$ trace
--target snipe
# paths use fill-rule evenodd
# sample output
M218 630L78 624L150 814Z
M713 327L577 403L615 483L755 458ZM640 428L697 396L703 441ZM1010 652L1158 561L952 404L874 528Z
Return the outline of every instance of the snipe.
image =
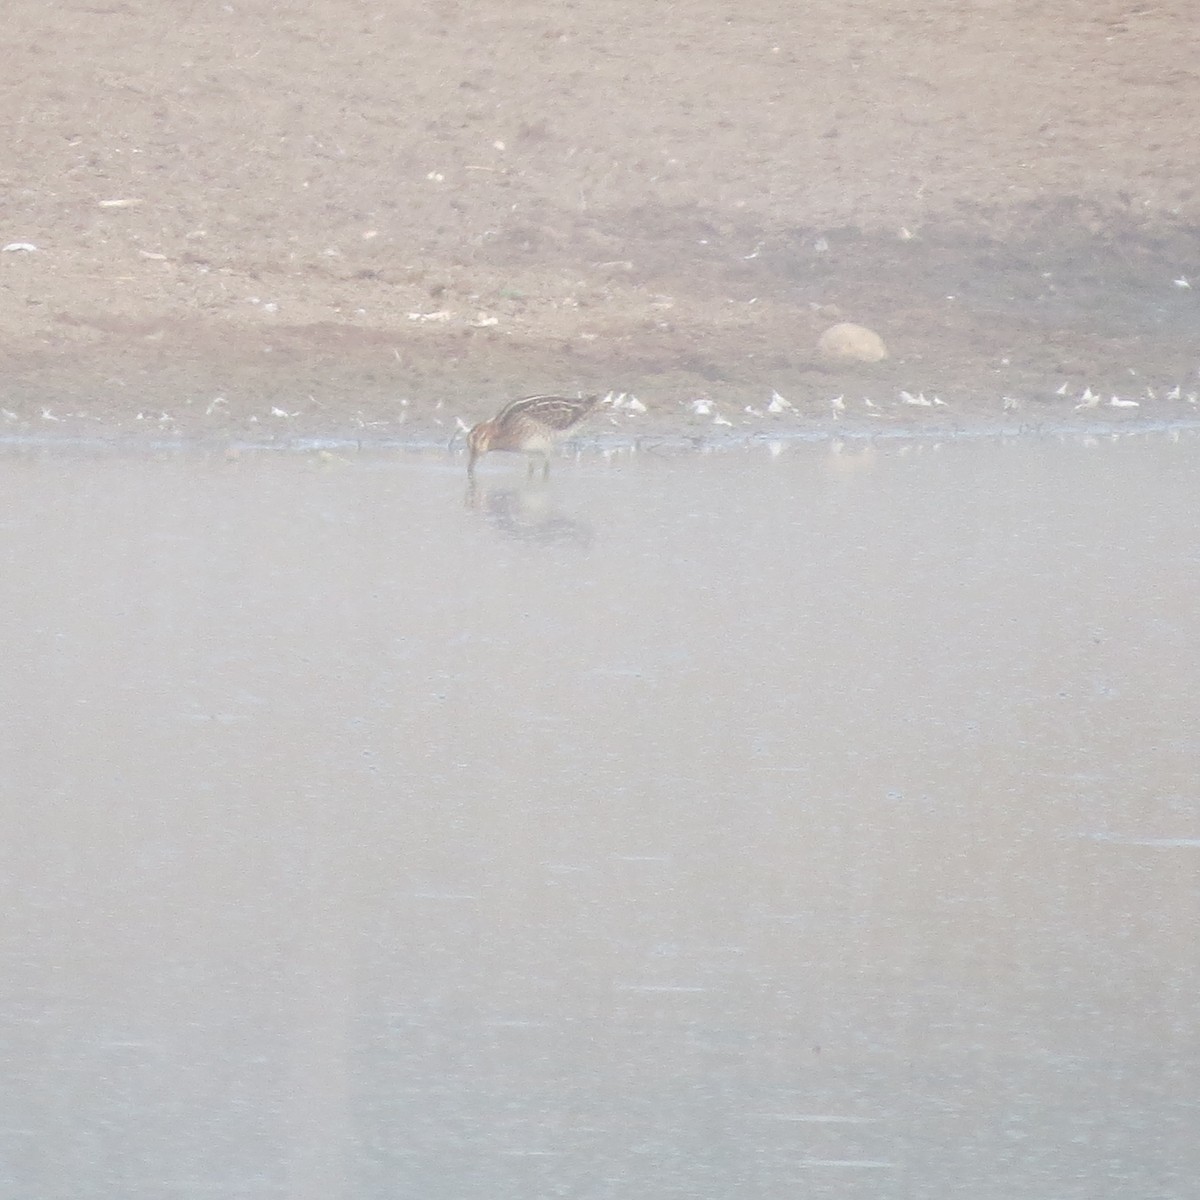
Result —
M469 455L467 472L473 478L476 459L491 451L510 451L531 455L530 470L531 475L537 458L541 458L543 477L549 474L550 452L561 437L578 424L595 408L600 399L597 395L575 398L552 395L533 395L510 401L492 418L479 423L470 430L467 437Z

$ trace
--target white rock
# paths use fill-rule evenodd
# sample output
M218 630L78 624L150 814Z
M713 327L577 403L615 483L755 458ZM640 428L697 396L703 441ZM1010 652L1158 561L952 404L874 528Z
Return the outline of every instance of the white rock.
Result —
M836 361L878 362L888 357L888 351L881 337L871 329L852 323L838 323L825 330L818 342L818 352L825 358Z

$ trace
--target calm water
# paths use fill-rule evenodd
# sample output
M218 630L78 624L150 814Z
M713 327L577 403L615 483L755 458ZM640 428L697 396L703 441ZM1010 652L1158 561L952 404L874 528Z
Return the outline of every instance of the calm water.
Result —
M863 1197L999 1200L1191 1199L1200 1172L1200 440L1030 441L831 452L827 446L559 463L548 487L525 488L520 466L491 458L469 506L460 464L435 457L0 458L0 587L5 635L0 690L0 777L6 826L0 861L0 1195L43 1200L208 1196L431 1200Z

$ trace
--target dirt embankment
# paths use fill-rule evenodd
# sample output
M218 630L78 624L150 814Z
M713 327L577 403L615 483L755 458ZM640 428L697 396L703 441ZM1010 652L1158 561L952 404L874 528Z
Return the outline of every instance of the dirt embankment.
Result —
M1191 5L1074 0L1059 4L863 3L696 3L663 9L616 0L585 4L307 0L183 6L13 1L0 85L10 133L0 147L0 434L152 432L157 436L437 436L517 393L556 389L634 392L649 411L603 418L621 431L736 429L1002 422L1036 424L1074 418L1167 419L1196 414L1200 380L1200 197L1194 175L1200 96ZM892 355L877 365L824 363L813 350L821 330L838 319L865 323L885 337ZM774 389L793 407L765 412ZM1077 410L1086 387L1100 400Z

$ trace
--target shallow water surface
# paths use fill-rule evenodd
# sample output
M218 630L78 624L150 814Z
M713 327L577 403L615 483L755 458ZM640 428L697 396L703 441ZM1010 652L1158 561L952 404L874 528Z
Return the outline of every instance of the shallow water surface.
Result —
M0 855L0 1195L71 1199L206 1196L494 1200L498 1197L947 1197L1004 1200L1190 1197L1200 1174L1200 820L1197 680L1200 438L1085 444L1044 440L830 447L562 461L545 487L496 456L467 496L460 462L416 457L6 456L0 463L6 668L0 678L0 765L8 832Z

